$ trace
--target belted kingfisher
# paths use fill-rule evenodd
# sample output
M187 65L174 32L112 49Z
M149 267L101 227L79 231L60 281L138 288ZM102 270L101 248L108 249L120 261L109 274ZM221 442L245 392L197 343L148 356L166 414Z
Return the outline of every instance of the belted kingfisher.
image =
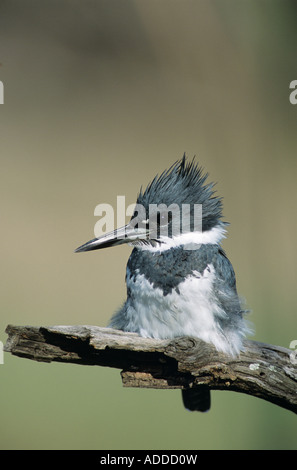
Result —
M127 299L121 308L113 315L108 326L113 328L136 333L142 336L163 339L185 336L196 337L214 345L217 350L233 356L238 355L242 348L242 340L249 331L244 319L244 312L237 291L234 270L220 244L226 233L227 223L222 221L222 199L214 194L214 183L206 183L207 176L194 160L187 162L185 154L182 159L176 162L159 176L157 175L144 191L140 190L132 219L126 226L92 240L76 249L76 252L89 251L126 243L135 246L128 261L126 271ZM210 407L210 393L207 387L199 387L182 390L184 406L190 410L207 411ZM180 209L179 218L173 208ZM202 211L194 209L201 207ZM188 223L182 223L187 219Z

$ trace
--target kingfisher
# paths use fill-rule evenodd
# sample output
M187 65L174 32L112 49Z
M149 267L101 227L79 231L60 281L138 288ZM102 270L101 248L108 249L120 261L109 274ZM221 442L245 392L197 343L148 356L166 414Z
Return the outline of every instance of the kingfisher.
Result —
M242 302L237 292L235 273L231 263L221 245L222 240L226 237L227 222L223 221L222 208L222 198L217 196L213 183L206 182L208 175L194 158L189 162L185 154L182 158L153 179L144 191L140 189L133 215L127 225L89 241L74 251L81 252L95 250L127 243L133 247L126 269L127 299L110 320L108 327L139 334L140 336L158 339L169 339L184 336L196 337L215 346L217 350L232 356L238 355L243 348L243 340L249 331L246 321ZM183 403L186 408L192 411L207 411L210 407L210 391L206 385L182 390Z

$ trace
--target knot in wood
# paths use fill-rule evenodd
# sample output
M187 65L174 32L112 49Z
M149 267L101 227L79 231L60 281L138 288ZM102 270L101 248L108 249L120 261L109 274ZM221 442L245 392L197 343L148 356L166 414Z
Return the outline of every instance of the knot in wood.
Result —
M195 338L191 337L178 337L170 342L166 349L168 351L180 352L191 351L191 349L195 349L197 345L197 341Z

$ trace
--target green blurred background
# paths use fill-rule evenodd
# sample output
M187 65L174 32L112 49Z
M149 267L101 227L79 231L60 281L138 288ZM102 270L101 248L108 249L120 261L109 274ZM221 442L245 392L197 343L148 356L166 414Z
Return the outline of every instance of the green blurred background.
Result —
M23 325L88 324L104 326L125 297L125 265L131 249L126 246L83 254L74 254L74 249L94 236L94 207L100 203L116 204L116 195L125 195L127 205L134 202L139 188L185 153L191 158L195 154L224 198L225 220L231 222L228 239L222 243L237 272L238 291L246 298L256 332L254 339L287 347L296 337L296 139L297 107L289 102L289 83L297 78L297 3L288 0L10 0L0 0L0 80L4 82L5 104L0 106L1 165L0 180L1 221L1 300L0 341L6 342L5 328L8 323ZM37 363L5 353L4 364L0 366L0 448L9 449L296 449L296 418L293 413L258 399L233 392L212 392L212 410L204 415L184 411L179 391L164 391L122 388L119 370L75 365Z

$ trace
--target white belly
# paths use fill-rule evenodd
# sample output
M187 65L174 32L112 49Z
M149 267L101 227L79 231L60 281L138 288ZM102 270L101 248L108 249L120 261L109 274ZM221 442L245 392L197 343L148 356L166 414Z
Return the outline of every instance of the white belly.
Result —
M240 348L240 338L232 337L232 342L220 328L217 319L226 317L226 313L217 303L213 291L214 269L210 264L203 273L195 271L178 285L178 292L173 289L171 293L164 296L161 288L156 288L142 275L135 276L133 281L127 272L127 286L131 294L122 309L113 319L110 326L138 333L142 336L163 339L181 336L193 336L214 344L217 349L231 354L237 353ZM116 325L116 318L125 316L125 326Z

